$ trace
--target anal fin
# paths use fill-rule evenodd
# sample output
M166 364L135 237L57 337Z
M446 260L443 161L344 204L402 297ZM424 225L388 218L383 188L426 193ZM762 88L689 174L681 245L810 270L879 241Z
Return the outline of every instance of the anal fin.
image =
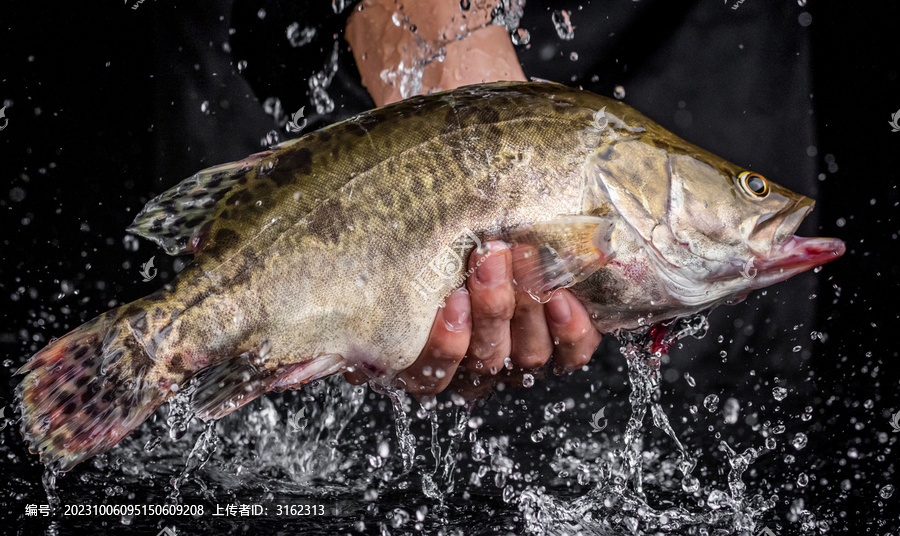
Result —
M229 414L269 391L276 389L298 388L307 382L344 371L345 365L344 358L336 355L326 355L300 363L296 363L273 369L265 368L256 351L244 353L232 360L204 369L192 380L196 386L191 399L191 404L196 416L203 420L217 420Z

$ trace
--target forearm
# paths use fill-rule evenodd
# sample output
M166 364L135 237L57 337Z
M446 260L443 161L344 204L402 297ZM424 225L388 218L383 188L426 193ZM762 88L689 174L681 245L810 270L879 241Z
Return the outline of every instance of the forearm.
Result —
M482 2L480 9L473 1L470 10L462 11L458 0L423 0L406 2L401 9L393 0L363 0L353 13L348 22L345 35L350 44L364 85L379 106L410 96L401 94L400 77L390 73L398 73L402 62L404 67L416 66L422 70L421 94L477 83L502 80L526 80L508 35L503 27L490 24L490 12L495 2ZM442 47L445 54L441 62L433 58ZM395 18L403 23L399 26L394 23Z

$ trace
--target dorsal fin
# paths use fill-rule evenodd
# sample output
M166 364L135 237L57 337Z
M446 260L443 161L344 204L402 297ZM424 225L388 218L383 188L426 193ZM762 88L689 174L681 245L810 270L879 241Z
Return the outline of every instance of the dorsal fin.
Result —
M192 254L197 252L201 244L204 231L220 211L222 199L237 185L244 182L248 174L252 173L278 150L294 144L299 138L281 144L271 150L251 155L239 161L215 166L196 173L153 199L139 213L127 231L155 242L171 255Z

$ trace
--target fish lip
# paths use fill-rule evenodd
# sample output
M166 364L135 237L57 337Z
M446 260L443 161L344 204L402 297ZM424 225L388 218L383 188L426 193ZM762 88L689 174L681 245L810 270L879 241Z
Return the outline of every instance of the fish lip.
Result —
M754 265L761 275L774 276L779 280L786 279L794 275L834 260L842 256L846 250L846 244L838 238L804 237L793 235L780 246L775 256L760 261Z

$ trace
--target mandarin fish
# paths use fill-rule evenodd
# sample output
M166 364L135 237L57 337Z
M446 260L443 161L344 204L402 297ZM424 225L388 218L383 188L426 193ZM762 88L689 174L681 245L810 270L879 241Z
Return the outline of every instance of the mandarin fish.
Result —
M154 241L169 255L193 254L193 260L172 282L153 294L104 313L49 344L18 371L25 376L17 388L25 440L42 461L62 471L112 447L174 395L190 386L191 410L203 420L219 419L268 391L299 388L306 382L349 370L359 370L385 383L414 361L427 340L434 317L445 296L467 276L465 256L484 240L501 239L527 250L528 263L515 278L535 300L545 301L555 289L568 288L584 304L600 332L640 331L690 315L745 298L747 294L839 257L845 244L834 238L802 238L792 235L815 202L678 138L622 102L553 83L497 83L475 85L413 98L363 113L239 161L201 171L147 203L128 231Z

